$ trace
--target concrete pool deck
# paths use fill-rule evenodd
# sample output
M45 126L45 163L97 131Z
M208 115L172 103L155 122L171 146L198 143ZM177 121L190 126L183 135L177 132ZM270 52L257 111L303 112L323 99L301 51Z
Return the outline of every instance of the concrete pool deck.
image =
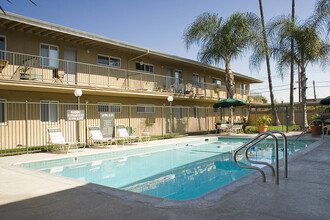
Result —
M283 166L280 170L280 182L277 186L266 168L267 183L262 183L260 173L254 172L234 182L195 199L182 201L173 201L120 190L53 175L12 165L19 163L40 160L45 160L107 152L139 147L136 145L132 146L116 147L112 149L87 149L83 152L66 154L41 153L4 157L0 158L0 219L182 219L314 219L330 219L330 136L328 135L316 143L289 156L289 179L283 178ZM202 136L152 142L140 145L144 147L164 142L191 141ZM307 134L305 138L310 139Z

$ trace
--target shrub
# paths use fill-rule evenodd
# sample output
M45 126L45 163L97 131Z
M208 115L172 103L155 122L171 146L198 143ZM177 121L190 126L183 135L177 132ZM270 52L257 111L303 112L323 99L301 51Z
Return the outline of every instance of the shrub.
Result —
M249 134L252 133L258 133L258 130L256 126L247 126L245 129L245 133Z

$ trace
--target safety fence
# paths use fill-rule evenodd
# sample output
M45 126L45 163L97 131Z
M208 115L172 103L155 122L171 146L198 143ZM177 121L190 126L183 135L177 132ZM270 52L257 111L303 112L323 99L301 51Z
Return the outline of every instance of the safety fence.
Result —
M184 134L196 132L210 132L215 130L215 122L221 120L225 120L229 113L224 109L221 111L208 107L167 106L141 105L99 104L91 104L85 103L81 104L73 103L61 103L52 101L30 102L11 102L0 99L0 155L5 155L40 151L46 149L47 146L52 144L48 132L48 128L60 128L65 141L70 142L84 142L87 146L90 142L90 136L89 127L95 126L100 128L103 134L107 137L117 138L118 135L116 131L115 126L121 125L125 126L130 134L139 136L146 132L151 136L161 138L172 133L177 133ZM238 120L242 118L242 113L246 114L246 109L241 111L236 109L234 117Z

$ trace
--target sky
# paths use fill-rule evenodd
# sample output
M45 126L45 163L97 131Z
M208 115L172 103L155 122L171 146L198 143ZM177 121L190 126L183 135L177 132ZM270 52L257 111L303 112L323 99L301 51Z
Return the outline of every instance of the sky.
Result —
M195 20L197 16L205 12L216 13L220 16L226 18L235 12L253 12L260 16L258 0L168 0L164 1L154 0L141 0L137 1L129 0L55 0L33 0L38 6L33 5L27 0L11 0L12 4L2 0L0 4L6 11L72 28L107 37L113 39L190 59L197 60L198 46L193 46L187 51L182 37L185 28ZM323 98L330 95L330 69L328 65L324 70L319 65L315 64L307 67L307 98L314 98L314 91L312 85L315 80L317 98ZM262 64L259 71L249 69L249 52L246 52L239 58L231 63L232 70L239 73L263 80L263 84L255 84L251 86L251 92L260 92L269 100L268 82L265 64ZM291 0L263 0L264 15L266 24L271 19L278 16L291 13ZM271 60L274 92L277 102L283 97L285 102L289 102L289 74L282 79L276 69L275 62ZM314 9L315 0L296 0L296 16L302 20L310 16ZM295 102L298 102L298 89L295 89ZM224 68L223 64L217 67ZM295 75L297 82L297 71Z

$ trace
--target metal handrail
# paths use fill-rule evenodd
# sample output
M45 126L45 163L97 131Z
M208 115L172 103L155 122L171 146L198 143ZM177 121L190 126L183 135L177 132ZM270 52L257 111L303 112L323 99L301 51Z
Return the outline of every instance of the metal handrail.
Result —
M236 158L237 153L244 148L247 147L245 151L245 156L247 160L248 161L252 163L265 165L271 168L273 177L275 174L276 184L280 183L279 182L279 176L278 155L278 140L276 136L272 133L278 133L282 135L284 139L284 160L285 172L284 176L286 179L288 175L287 164L287 139L286 135L282 132L278 130L273 130L275 131L265 132L261 133L251 140L236 150L233 155L235 163L241 168L254 169L260 172L263 178L263 182L267 181L266 180L266 177L264 172L259 168L254 166L247 166L239 164ZM254 146L256 144L267 138L269 136L270 136L274 138L275 142L275 170L271 164L264 162L250 160L248 156L248 150Z
M323 121L320 119L315 119L313 120L309 123L307 127L305 127L303 131L301 133L294 141L298 140L305 132L310 126L312 124L316 121L321 121L323 125Z
M285 134L281 131L277 130L269 131L272 133L278 133L282 135L284 140L283 139L284 145L284 177L286 178L288 177L288 173L287 156L287 138ZM246 158L249 162L259 164L263 164L268 166L271 167L272 171L272 175L274 176L274 171L273 167L269 164L265 162L255 161L249 159L248 155L248 151L251 147L268 137L270 135L264 135L264 137L263 137L254 143L249 147L245 150L245 154Z

